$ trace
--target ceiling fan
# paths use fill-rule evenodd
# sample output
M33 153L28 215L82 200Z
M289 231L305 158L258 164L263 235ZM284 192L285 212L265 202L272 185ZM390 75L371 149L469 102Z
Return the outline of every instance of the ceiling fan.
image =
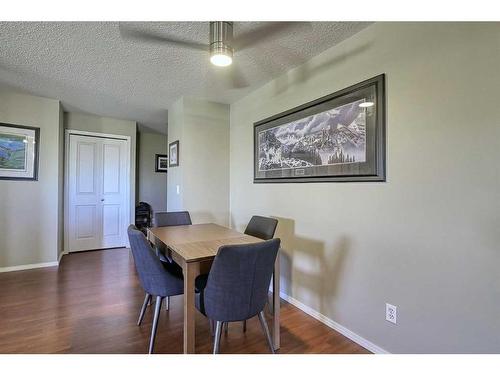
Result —
M186 40L156 31L146 31L135 28L132 23L119 23L119 30L121 35L124 39L173 45L178 47L207 52L210 57L210 61L213 65L221 67L226 67L233 64L231 68L231 76L234 88L249 86L243 75L235 66L233 59L235 54L247 48L253 47L257 44L269 39L280 33L293 28L303 27L309 23L305 22L268 22L262 26L248 32L240 33L237 38L233 38L233 29L234 23L226 21L213 21L209 23L209 38L207 43Z

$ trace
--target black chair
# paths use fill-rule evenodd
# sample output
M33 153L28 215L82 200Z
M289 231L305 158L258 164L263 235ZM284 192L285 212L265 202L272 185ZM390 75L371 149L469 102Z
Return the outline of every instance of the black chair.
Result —
M178 212L156 212L154 216L155 218L155 226L158 227L171 226L188 225L192 225L190 215L188 211L180 211Z
M157 227L178 226L181 225L193 225L188 211L180 211L178 212L156 212L154 215L154 225ZM155 250L157 255L163 263L170 265L170 270L174 272L177 276L182 276L182 268L174 262L168 257L164 247L160 245L156 245ZM170 300L167 296L166 301L166 309L169 310Z
M273 239L263 242L250 244L225 246L220 247L208 275L200 275L196 280L196 288L200 292L197 296L196 305L200 312L216 323L215 337L213 353L215 354L219 352L221 334L223 322L244 321L258 315L261 325L266 337L270 350L274 354L274 348L264 315L263 310L267 301L268 289L280 244L280 239Z
M273 238L275 233L278 222L278 220L272 218L260 216L252 216L246 228L244 233L264 240L268 240Z
M136 206L135 215L135 224L137 229L141 230L144 234L147 234L147 228L151 227L152 209L151 205L145 202L141 202Z
M133 225L128 226L128 234L130 245L139 279L142 286L146 293L137 324L141 324L147 307L152 297L156 296L155 308L152 328L149 347L149 354L153 352L155 338L162 301L166 297L184 294L183 279L174 274L169 268L169 264L163 264L155 254L144 234Z

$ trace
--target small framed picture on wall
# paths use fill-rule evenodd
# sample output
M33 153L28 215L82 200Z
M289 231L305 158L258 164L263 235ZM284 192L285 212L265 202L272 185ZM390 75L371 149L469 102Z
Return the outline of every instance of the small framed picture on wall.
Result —
M179 166L179 142L178 140L169 144L169 167L174 167Z
M38 180L38 158L40 129L32 127L0 123L0 179L13 180Z
M166 173L168 169L168 155L160 154L156 154L155 157L155 172L161 172Z

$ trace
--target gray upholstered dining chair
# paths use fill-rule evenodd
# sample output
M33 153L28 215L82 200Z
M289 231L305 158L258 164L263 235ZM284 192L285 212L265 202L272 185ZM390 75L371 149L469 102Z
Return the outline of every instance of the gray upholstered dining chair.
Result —
M177 226L182 225L193 225L188 211L180 211L178 212L156 212L154 215L154 223L155 227ZM157 255L164 264L169 264L171 270L177 275L182 275L182 268L174 262L168 256L165 248L158 244L154 247ZM170 304L170 300L168 296L166 299L166 308L168 311Z
M278 222L276 219L267 217L260 216L252 216L244 232L245 234L253 236L264 240L268 240L273 238L275 233ZM246 319L243 323L243 331L246 331ZM225 330L227 333L228 327L228 323L225 323ZM269 308L271 305L269 303Z
M246 228L244 233L264 240L268 240L273 238L275 233L278 222L279 221L273 218L259 216L252 216Z
M280 244L280 239L272 239L267 241L249 244L224 246L220 247L208 275L200 275L196 280L196 287L199 292L196 301L196 305L200 312L216 323L215 337L213 351L214 355L219 352L222 327L224 322L243 321L258 315L259 319L270 349L273 354L274 349L270 334L263 311L267 301L268 289Z
M154 223L156 227L172 226L185 225L191 225L192 223L189 212L187 211L180 211L178 212L156 212L154 215Z
M130 225L127 231L136 269L138 274L141 285L146 293L137 324L141 324L148 305L152 297L156 296L155 308L151 334L149 348L149 354L153 353L155 339L160 311L163 299L167 297L183 294L184 290L183 283L183 279L169 270L169 265L161 262L154 252L144 234L133 225Z

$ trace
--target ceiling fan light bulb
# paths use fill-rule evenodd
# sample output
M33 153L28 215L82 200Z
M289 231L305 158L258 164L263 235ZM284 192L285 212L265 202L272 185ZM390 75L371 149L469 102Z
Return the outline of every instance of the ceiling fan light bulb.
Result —
M214 65L218 66L223 67L231 65L232 61L232 57L228 55L222 54L213 54L210 58L211 63Z
M213 65L224 67L231 65L233 57L233 50L231 46L233 38L233 26L232 22L220 21L215 22L210 22L210 60Z

